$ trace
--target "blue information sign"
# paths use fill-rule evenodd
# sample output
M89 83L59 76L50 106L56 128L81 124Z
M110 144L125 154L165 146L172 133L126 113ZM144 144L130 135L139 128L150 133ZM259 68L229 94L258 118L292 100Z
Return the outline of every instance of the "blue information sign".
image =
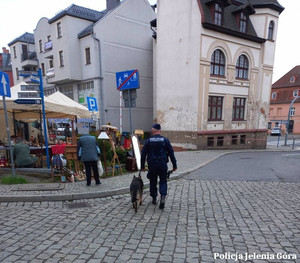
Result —
M88 107L89 111L98 111L97 102L96 98L92 97L87 97L87 99Z
M119 72L116 73L116 80L117 88L119 91L131 89L136 89L140 87L139 80L139 71L136 69L134 70Z
M20 104L41 104L41 99L18 99L14 100L15 103Z
M0 71L0 95L3 96L7 97L11 97L10 86L9 81L9 77L7 73L3 72Z

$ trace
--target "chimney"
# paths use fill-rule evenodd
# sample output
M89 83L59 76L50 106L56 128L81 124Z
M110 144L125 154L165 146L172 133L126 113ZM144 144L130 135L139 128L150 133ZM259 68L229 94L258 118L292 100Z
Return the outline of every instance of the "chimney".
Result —
M6 54L9 54L9 50L6 49L6 47L2 47L2 52Z
M120 4L120 0L106 0L106 11L109 11L113 9Z

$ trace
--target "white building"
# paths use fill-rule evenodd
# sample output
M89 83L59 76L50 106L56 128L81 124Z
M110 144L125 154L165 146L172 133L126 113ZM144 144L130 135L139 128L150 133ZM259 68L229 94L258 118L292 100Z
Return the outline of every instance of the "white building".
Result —
M123 109L122 115L123 119L123 127L120 127L120 92L117 90L115 73L135 69L139 69L140 81L140 88L137 92L136 108L132 108L133 128L149 130L153 119L152 94L153 93L152 32L149 27L149 22L157 16L147 0L107 0L107 9L101 12L78 6L73 4L50 19L44 17L40 19L34 32L34 43L39 65L43 72L45 95L50 94L58 90L78 102L87 105L86 96L97 98L101 125L109 122L114 126L119 127L124 131L130 131L128 108ZM16 47L19 42L12 42L11 51ZM17 65L20 70L20 65L13 61L13 68Z
M283 7L275 0L240 0L236 1L222 0L158 0L157 20L153 20L151 24L156 33L154 43L154 109L154 117L161 124L165 134L169 137L174 144L190 148L262 148L266 146L267 123L276 39L279 15L283 11Z

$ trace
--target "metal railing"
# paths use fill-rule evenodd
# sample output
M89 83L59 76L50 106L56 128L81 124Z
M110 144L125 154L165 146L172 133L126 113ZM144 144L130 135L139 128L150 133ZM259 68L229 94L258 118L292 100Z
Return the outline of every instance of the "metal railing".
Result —
M26 60L37 60L37 57L36 52L24 52L26 53L22 53L21 56L21 62L25 61Z

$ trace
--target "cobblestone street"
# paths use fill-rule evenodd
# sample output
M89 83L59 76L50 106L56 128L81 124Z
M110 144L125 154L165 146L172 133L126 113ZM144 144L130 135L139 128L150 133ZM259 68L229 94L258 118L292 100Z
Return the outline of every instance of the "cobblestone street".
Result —
M144 196L145 201L136 214L132 208L128 194L105 198L89 199L71 202L32 202L0 203L0 262L36 262L182 262L236 262L231 256L231 260L224 259L225 254L253 254L274 256L279 255L281 259L264 260L251 260L246 262L300 262L300 220L299 205L300 185L290 183L213 181L180 179L169 183L169 194L164 212L152 203L147 189ZM289 254L298 258L288 258Z

